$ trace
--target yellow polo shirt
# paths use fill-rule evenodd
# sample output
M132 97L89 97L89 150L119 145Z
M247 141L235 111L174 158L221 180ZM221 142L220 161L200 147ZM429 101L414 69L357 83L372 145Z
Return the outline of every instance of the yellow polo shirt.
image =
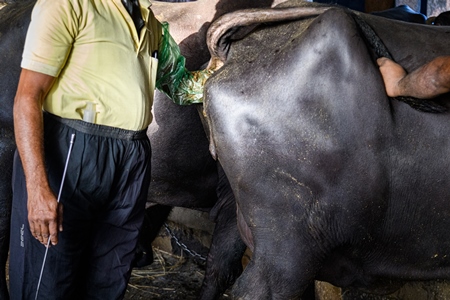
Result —
M147 0L140 0L141 11L146 24L138 36L137 31L131 18L119 0L38 0L34 8L25 44L21 67L56 77L55 82L44 101L43 110L68 119L82 119L84 110L88 102L94 103L96 111L95 123L131 130L140 130L146 128L152 120L151 110L156 76L157 60L151 57L153 52L158 49L162 33L161 25L155 18L149 7L151 3Z

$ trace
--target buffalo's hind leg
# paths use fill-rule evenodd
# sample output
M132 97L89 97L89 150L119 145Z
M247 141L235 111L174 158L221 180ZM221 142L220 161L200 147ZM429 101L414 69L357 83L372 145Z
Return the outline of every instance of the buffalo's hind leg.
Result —
M256 299L260 300L267 299L292 299L311 300L315 299L314 281L315 273L315 264L309 263L308 260L302 261L293 261L291 257L294 250L298 253L299 249L291 249L283 253L279 252L272 255L264 255L264 257L259 256L257 252L253 255L252 260L233 286L232 293L233 299Z
M314 281L316 277L326 250L324 247L319 247L317 240L304 228L309 228L305 212L302 208L306 200L301 202L300 206L293 206L289 208L296 212L292 214L286 213L286 208L290 206L280 197L276 197L276 190L271 189L275 194L270 195L268 190L264 190L270 199L279 199L270 203L278 204L270 207L263 207L263 196L251 199L248 195L241 193L248 201L238 203L240 220L239 225L240 232L246 235L246 239L253 251L252 259L233 287L232 292L233 299L256 299L260 300L269 299L297 299L310 300L315 299ZM249 205L247 203L258 203L260 206Z
M136 267L144 267L151 264L153 261L153 254L152 243L158 234L162 226L166 220L173 207L157 204L146 209L143 224L139 236L138 245L136 251L136 255L133 266Z
M200 299L207 300L212 299L216 299L230 287L242 272L242 265L241 260L246 248L245 244L240 237L237 226L236 207L235 199L228 181L220 165L218 166L219 174L219 181L217 189L218 201L210 213L216 222L209 253L207 259L207 265L200 295Z

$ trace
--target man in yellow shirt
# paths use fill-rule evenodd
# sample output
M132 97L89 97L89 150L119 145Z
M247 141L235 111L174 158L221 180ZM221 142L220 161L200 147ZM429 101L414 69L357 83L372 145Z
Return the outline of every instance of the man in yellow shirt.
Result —
M170 36L149 10L149 0L140 0L131 11L133 0L78 0L38 0L34 8L23 54L22 70L14 106L14 122L17 147L14 163L10 263L10 293L12 299L34 299L47 241L51 242L39 292L39 299L123 299L130 274L138 233L142 222L150 176L150 144L145 131L152 119L151 110L156 78L159 87L180 104L187 98L185 88L191 86L193 76L185 70L183 58L169 47ZM72 133L75 139L59 204L55 192L59 189ZM201 102L201 93L194 94L192 102ZM159 71L157 55L160 59Z

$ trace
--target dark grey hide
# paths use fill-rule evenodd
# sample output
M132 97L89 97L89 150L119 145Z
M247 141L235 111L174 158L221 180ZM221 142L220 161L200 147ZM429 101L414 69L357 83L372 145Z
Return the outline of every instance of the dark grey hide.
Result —
M230 286L242 271L240 260L245 249L237 231L235 201L227 180L217 163L211 157L208 150L208 142L195 106L181 107L174 104L162 94L157 92L154 103L154 111L155 121L150 128L149 135L152 145L152 179L148 198L150 202L159 204L147 209L144 227L141 235L136 265L141 266L151 263L152 259L151 243L168 215L172 206L181 206L210 212L216 224L212 242L208 256L205 278L201 294L201 299L213 299ZM20 64L23 45L34 1L11 3L0 11L0 95L1 99L0 124L0 202L0 299L8 299L4 269L8 252L9 228L11 197L11 182L12 158L15 147L13 133L12 108L20 71ZM181 48L183 55L195 56L195 50L203 56L196 60L200 63L187 65L191 69L197 69L209 59L205 41L192 33ZM222 9L230 8L244 8L249 5L246 1L231 5L222 2ZM270 5L267 0L257 5Z
M11 205L12 194L11 183L13 155L15 147L13 128L12 111L13 103L20 72L20 63L24 40L30 17L31 7L34 2L21 2L14 5L8 6L0 10L0 120L0 228L0 299L9 299L6 282L5 267L8 255ZM20 237L20 233L17 233L17 237Z
M216 223L207 259L207 265L199 299L217 299L227 288L231 286L242 271L241 259L246 247L239 235L236 222L236 209L234 197L227 179L220 166L212 159L208 149L208 142L197 110L202 108L196 105L185 107L178 106L160 92L156 91L153 110L154 120L149 129L149 136L152 146L152 178L150 186L148 199L149 203L158 204L147 209L144 226L149 229L141 239L142 252L151 253L151 242L157 234L158 230L173 206L192 208L210 212L211 219ZM205 23L199 32L193 32L180 42L180 52L187 58L186 63L189 70L201 69L209 60L209 54L206 45L205 34L209 23ZM252 7L270 7L272 0L260 0L256 2L252 0L218 0L215 6L214 19L230 11ZM140 263L144 264L152 258L144 256ZM200 14L207 14L203 11L191 13ZM175 19L168 24L176 23Z
M342 287L359 287L371 290L388 284L412 280L450 279L450 158L450 115L418 112L404 103L388 99L376 64L352 18L342 9L332 9L317 17L294 22L265 25L243 39L232 44L225 64L206 84L205 108L213 142L212 146L228 178L236 198L240 231L253 251L253 259L234 285L233 296L239 299L299 299L315 278ZM410 71L439 55L450 55L450 31L446 28L404 23L368 15L362 15L384 42L396 61ZM444 95L436 101L448 107L449 95ZM291 1L285 5L311 5Z

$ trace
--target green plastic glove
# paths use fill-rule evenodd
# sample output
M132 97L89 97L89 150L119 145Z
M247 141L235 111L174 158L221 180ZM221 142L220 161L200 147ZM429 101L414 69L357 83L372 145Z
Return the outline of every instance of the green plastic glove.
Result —
M165 22L162 24L163 30L163 35L159 51L158 60L159 60L157 73L156 88L164 93L177 104L182 105L187 105L203 102L203 88L206 81L213 73L211 70L205 70L190 72L185 67L185 58L181 55L179 47L169 33L169 24Z

